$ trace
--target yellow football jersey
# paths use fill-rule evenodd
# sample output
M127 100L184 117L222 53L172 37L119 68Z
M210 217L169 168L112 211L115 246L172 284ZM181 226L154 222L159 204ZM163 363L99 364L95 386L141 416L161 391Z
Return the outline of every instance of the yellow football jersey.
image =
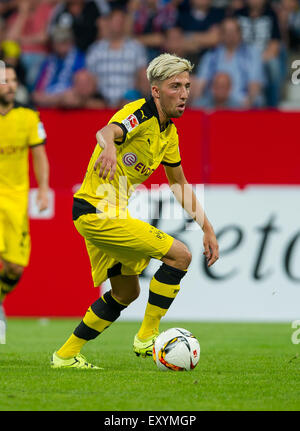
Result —
M32 109L19 104L15 103L14 107L6 115L0 115L0 194L23 193L28 192L29 186L29 176L28 171L29 167L28 156L28 148L44 143L46 136L44 128L36 111Z
M94 164L103 150L97 144L90 160L84 180L80 188L75 194L75 198L84 199L101 211L107 212L108 207L117 207L124 210L127 206L129 197L138 185L142 183L162 164L172 166L178 166L181 162L179 151L177 130L173 122L169 121L165 128L161 130L158 112L154 101L152 97L148 100L140 99L126 105L113 116L109 122L119 125L124 133L123 142L115 142L117 149L117 169L113 180L109 181L108 176L105 180L99 177L99 168L94 172Z

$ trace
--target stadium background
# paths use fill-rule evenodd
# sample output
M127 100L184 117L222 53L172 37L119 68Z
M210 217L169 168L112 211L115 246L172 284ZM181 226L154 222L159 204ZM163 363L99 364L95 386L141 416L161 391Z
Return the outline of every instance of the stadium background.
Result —
M297 134L300 114L296 112L265 111L261 112L217 112L207 113L190 109L176 123L178 127L183 164L188 180L193 184L205 184L205 200L206 210L220 236L221 258L209 274L205 271L201 255L202 243L201 231L183 231L184 221L177 220L174 225L169 223L160 226L189 244L194 256L189 276L183 283L182 291L168 317L189 320L213 319L244 320L292 320L298 318L297 305L299 301L300 274L297 264L300 252L299 205L299 156ZM92 150L95 144L95 132L112 116L112 111L71 111L41 110L41 116L48 133L47 149L51 168L51 187L54 197L52 210L41 216L36 214L31 200L31 220L32 250L31 261L18 288L7 297L5 305L8 316L79 316L83 314L91 301L99 295L99 290L92 287L89 263L83 240L76 231L71 220L72 193L83 177ZM124 318L142 318L149 278L142 278L143 292L140 299L127 310ZM148 187L166 182L162 166L146 183Z
M300 318L296 306L300 298L300 273L297 264L300 256L299 199L299 187L300 181L298 140L297 136L299 120L299 86L291 82L292 60L297 58L299 45L299 5L288 15L294 19L292 28L282 28L281 43L285 53L284 74L286 78L281 92L282 96L277 106L256 110L204 110L189 108L181 119L177 120L183 166L189 181L194 185L205 184L205 207L219 237L221 250L221 260L209 271L205 268L201 254L202 240L201 233L184 228L192 225L183 219L170 223L158 222L160 227L188 243L194 256L189 276L184 280L181 294L168 314L170 319L285 320ZM38 214L34 205L34 189L36 185L32 175L30 207L32 246L31 261L17 289L6 298L5 307L8 316L81 316L89 305L99 294L99 290L92 287L89 264L83 241L74 229L71 217L72 193L82 180L94 145L96 131L106 123L117 107L108 109L53 109L38 107L47 132L47 151L50 163L51 208L46 213ZM5 25L18 6L32 0L21 1L5 0L0 2L0 28L1 58L9 57L18 63L24 53L18 51L18 43L22 47L22 38L5 45ZM141 298L129 308L123 318L140 319L143 311L149 278L147 270L141 280L143 286ZM148 187L166 182L162 167L146 183ZM181 14L189 8L189 0L156 2L164 5L174 3ZM215 1L211 5L235 8L246 5L242 0L237 2ZM288 7L288 2L282 0L270 3L278 15ZM18 97L30 99L32 88L26 88L26 80L21 79L23 91ZM61 7L69 2L50 0L32 1L36 5L45 3ZM96 1L104 14L106 0ZM285 35L289 31L294 34L293 44ZM109 1L110 5L124 2Z

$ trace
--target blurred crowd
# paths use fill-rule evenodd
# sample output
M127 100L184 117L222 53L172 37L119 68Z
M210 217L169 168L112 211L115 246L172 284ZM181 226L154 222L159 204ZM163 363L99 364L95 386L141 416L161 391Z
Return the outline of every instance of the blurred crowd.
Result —
M0 59L15 66L20 84L16 99L22 103L33 103L39 106L65 108L118 108L126 102L149 95L149 84L146 78L146 68L151 59L163 52L173 53L190 59L194 65L190 106L206 108L250 108L277 107L284 96L284 89L291 57L296 57L300 47L300 0L166 0L0 0Z

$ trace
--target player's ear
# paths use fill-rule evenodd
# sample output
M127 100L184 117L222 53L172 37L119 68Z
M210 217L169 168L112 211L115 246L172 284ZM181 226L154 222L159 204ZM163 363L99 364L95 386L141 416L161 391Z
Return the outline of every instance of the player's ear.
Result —
M154 84L151 86L152 96L155 98L160 98L160 90L158 85Z

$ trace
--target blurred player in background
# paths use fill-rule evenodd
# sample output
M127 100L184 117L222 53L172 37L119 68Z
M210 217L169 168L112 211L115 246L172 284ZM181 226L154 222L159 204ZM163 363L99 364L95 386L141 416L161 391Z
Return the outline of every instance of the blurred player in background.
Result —
M152 355L153 343L159 332L160 320L166 313L180 289L180 282L186 273L191 260L191 254L186 245L147 223L131 217L127 208L129 196L139 184L145 181L162 162L170 186L176 198L187 212L203 229L204 252L210 267L218 258L218 246L214 231L184 174L181 164L176 127L170 118L179 118L184 112L190 89L190 81L189 74L192 69L190 62L174 55L162 54L154 59L148 66L147 76L151 86L152 97L148 100L140 99L126 105L113 116L107 125L96 133L98 142L90 161L84 181L74 198L73 217L76 228L85 240L91 263L94 285L98 286L109 278L112 288L89 307L83 319L74 332L62 347L52 355L52 368L74 367L98 369L87 361L79 352L86 342L96 337L116 320L127 306L138 297L140 290L138 275L147 267L151 258L161 260L162 264L151 280L148 302L142 324L134 339L133 349L136 354L144 357Z
M14 66L6 65L4 79L0 84L0 212L0 261L1 265L0 274L0 320L4 320L5 316L2 303L6 295L14 289L23 274L24 268L28 265L30 253L30 247L29 224L27 212L28 205L29 173L28 149L31 148L35 175L38 185L37 203L41 212L48 207L48 186L49 170L48 161L44 146L46 135L38 114L35 110L14 102L18 84Z

